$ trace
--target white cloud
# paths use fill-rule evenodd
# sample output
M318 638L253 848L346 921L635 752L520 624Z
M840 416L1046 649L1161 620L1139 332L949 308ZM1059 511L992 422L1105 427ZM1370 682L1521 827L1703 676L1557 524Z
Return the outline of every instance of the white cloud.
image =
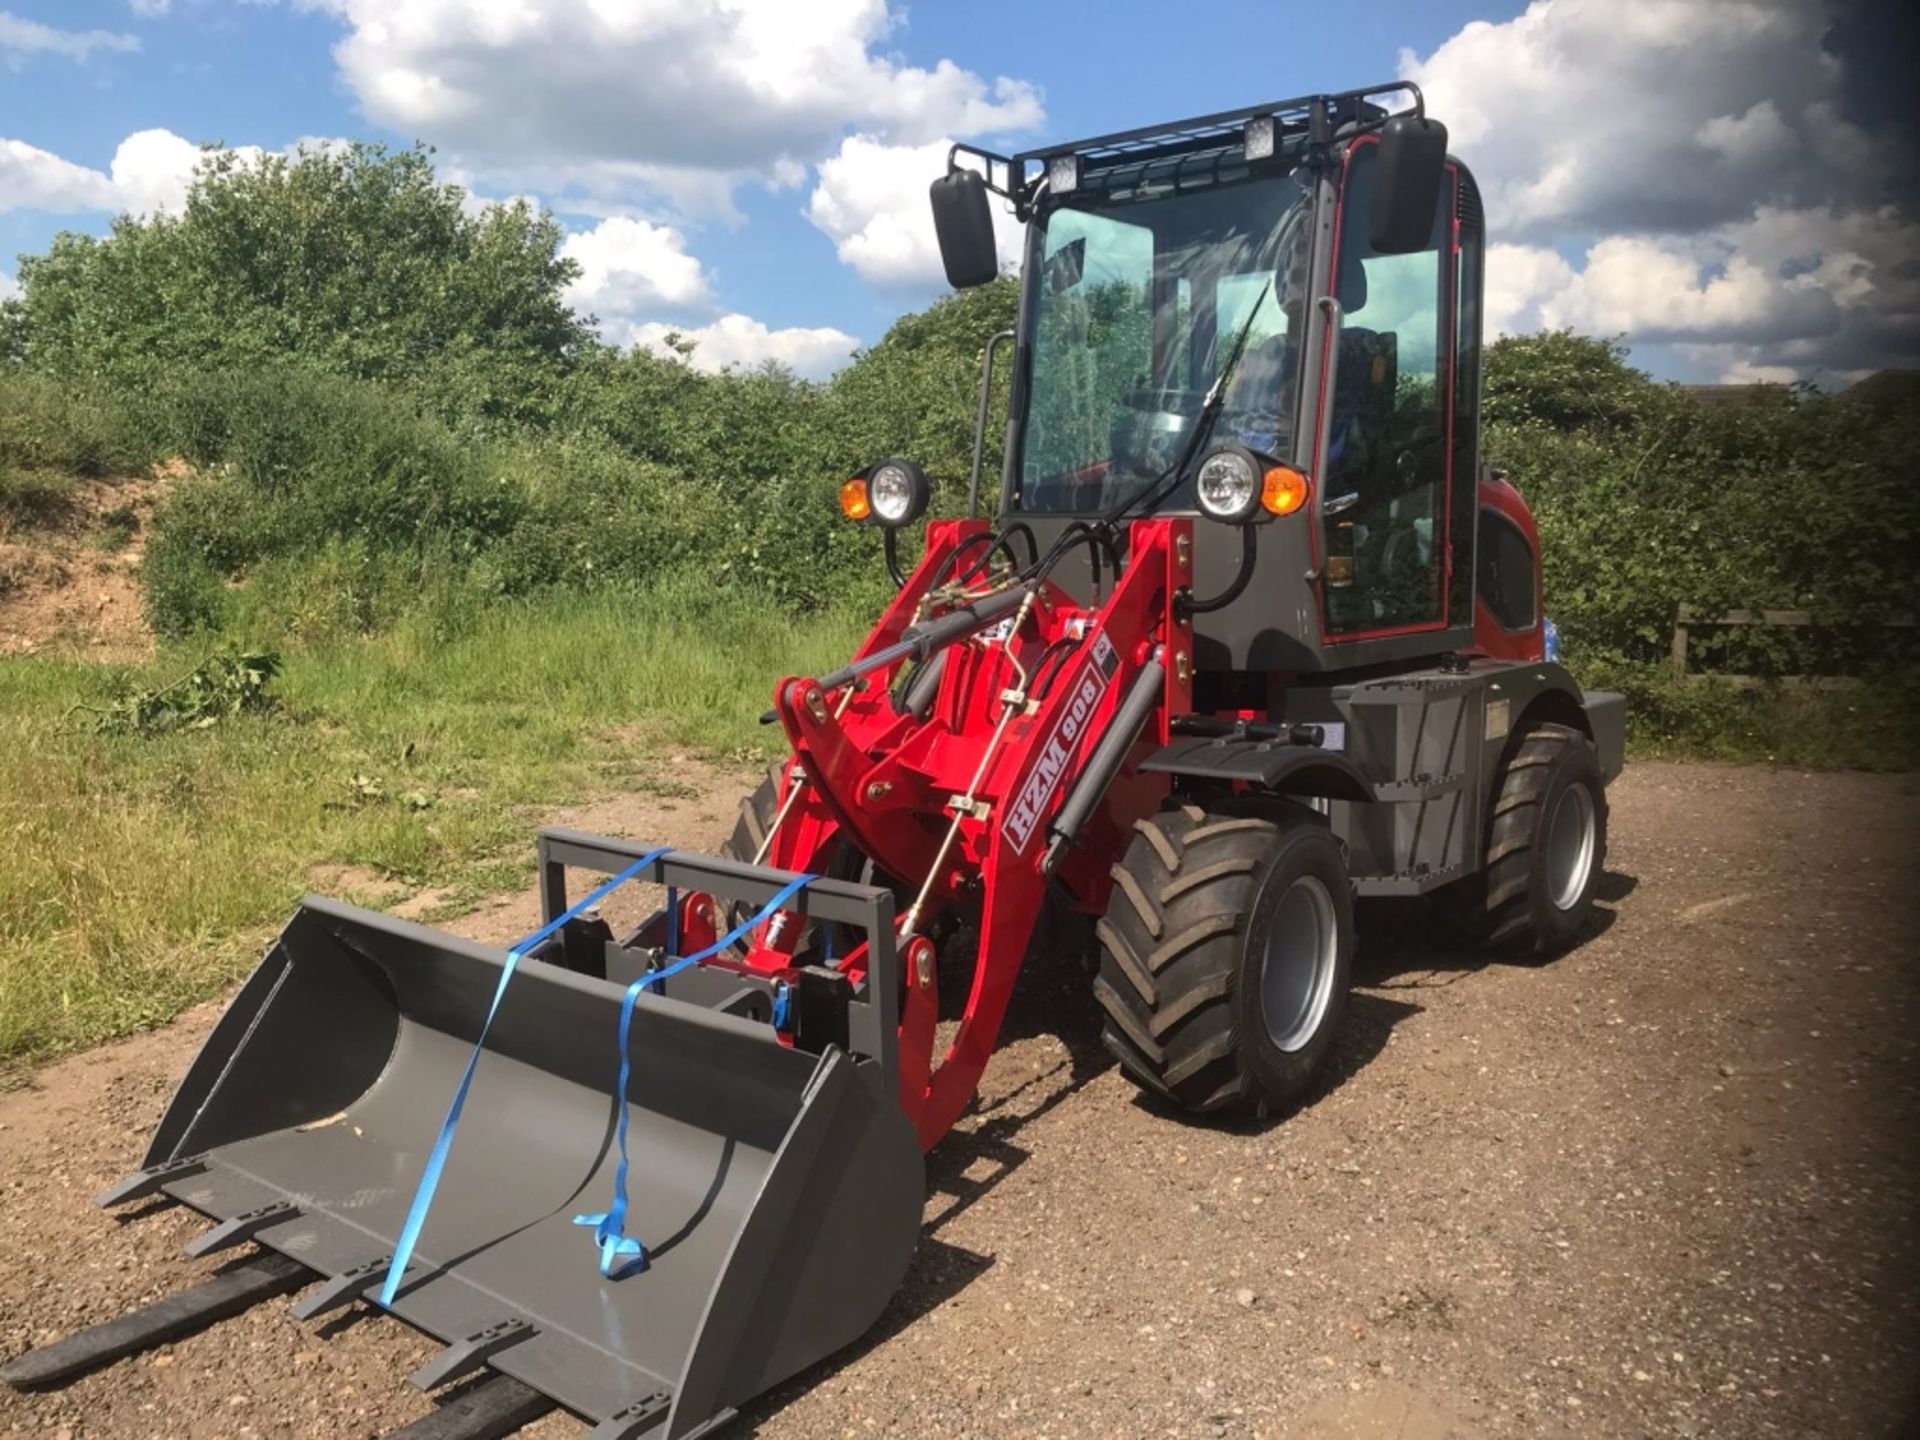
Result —
M653 323L629 326L620 338L664 356L679 356L679 351L669 342L675 338L695 346L685 360L696 369L713 373L732 367L753 368L771 359L809 379L822 379L849 361L858 343L855 337L832 327L771 329L746 315L729 313L704 326L690 328Z
M1404 52L1401 73L1423 85L1430 112L1449 124L1454 149L1477 171L1488 210L1487 319L1493 332L1560 326L1675 346L1698 364L1726 374L1828 373L1920 359L1920 229L1896 189L1911 165L1907 143L1897 135L1870 134L1845 118L1844 99L1858 92L1846 59L1831 48L1838 0L1536 0L1513 21L1471 23L1424 58Z
M1759 365L1746 361L1734 361L1720 374L1720 384L1791 384L1799 377L1792 367Z
M0 272L0 302L16 297L21 293L19 283L15 277L4 272Z
M1824 0L1537 0L1508 23L1472 22L1424 59L1403 52L1401 73L1423 85L1430 112L1447 122L1455 148L1480 172L1494 229L1514 239L1570 229L1687 231L1740 218L1752 206L1757 182L1769 196L1801 203L1823 197L1835 179L1819 148L1849 141L1850 127L1831 106L1841 92L1841 61L1821 47L1832 17Z
M29 209L65 214L115 209L118 204L118 194L110 177L15 139L0 139L0 210Z
M1557 252L1549 248L1499 243L1489 244L1485 258L1484 289L1484 329L1489 336L1530 333L1541 328L1540 306L1543 301L1567 288L1573 282L1574 268Z
M568 301L580 312L617 316L660 305L680 307L701 304L708 296L708 282L700 262L686 251L684 237L678 230L631 217L615 216L603 220L591 230L569 234L562 245L562 255L579 263L582 273L568 288Z
M106 172L82 166L18 140L0 138L0 212L13 207L62 214L128 212L140 217L181 209L203 154L201 147L166 129L149 129L133 133L120 142ZM256 163L264 152L257 146L232 147L243 163ZM309 148L341 142L301 141Z
M133 51L140 49L140 41L133 35L102 30L76 31L63 30L0 10L0 55L11 68L18 68L26 55L38 53L56 54L84 62L94 50Z
M109 171L118 197L116 207L139 215L181 210L202 154L199 146L165 129L149 129L129 135L117 148ZM248 146L245 152L252 159L261 152Z
M1044 119L1039 94L1024 81L980 76L943 59L927 67L909 65L881 48L897 24L885 0L548 0L541 4L492 0L335 0L349 31L334 51L344 80L370 119L430 139L476 166L520 181L532 166L589 185L646 187L722 210L729 186L745 178L793 184L801 166L826 153L849 126L914 145L947 133L978 134L1028 129Z
M891 145L869 136L857 135L844 140L836 154L819 165L818 182L808 201L807 218L834 241L838 257L870 282L891 285L915 285L938 282L943 275L928 199L928 185L943 174L952 140L940 137L921 145ZM1022 229L1002 203L993 202L996 239L1003 263L1018 261Z
M128 0L129 6L135 15L144 18L155 18L167 16L171 8L171 0Z
M1539 314L1544 325L1598 334L1624 333L1641 342L1686 340L1768 342L1824 336L1835 332L1839 324L1838 304L1827 289L1802 277L1785 278L1737 252L1717 263L1694 247L1642 237L1611 236L1590 247L1583 266L1559 293L1542 300Z

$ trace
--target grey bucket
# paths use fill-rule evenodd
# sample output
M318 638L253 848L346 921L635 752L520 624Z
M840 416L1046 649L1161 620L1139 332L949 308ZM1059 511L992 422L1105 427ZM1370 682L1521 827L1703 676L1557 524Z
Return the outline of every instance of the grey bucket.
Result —
M767 1025L649 993L639 997L631 1030L629 1228L651 1251L646 1270L611 1281L600 1276L592 1231L573 1224L577 1212L606 1210L612 1191L621 985L524 959L495 1020L433 1206L392 1313L553 1398L612 1437L701 1435L751 1397L855 1340L883 1311L911 1260L925 1195L921 1152L882 1067L833 1047L817 1057L782 1044ZM214 1029L159 1124L144 1164L167 1194L358 1292L374 1296L429 1151L494 992L506 952L339 903L308 898Z

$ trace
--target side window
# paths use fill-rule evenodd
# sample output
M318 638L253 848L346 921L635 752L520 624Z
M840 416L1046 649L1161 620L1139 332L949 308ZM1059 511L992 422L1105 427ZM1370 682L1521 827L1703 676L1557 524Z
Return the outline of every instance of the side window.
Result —
M1327 411L1327 468L1320 487L1326 560L1324 570L1328 631L1335 636L1445 624L1446 506L1449 472L1446 368L1451 359L1451 268L1441 242L1450 230L1452 186L1443 191L1428 249L1406 255L1375 255L1369 248L1367 219L1377 171L1377 146L1362 146L1347 169L1335 281L1342 314L1336 382Z
M1492 509L1483 508L1480 513L1476 583L1479 597L1503 627L1512 631L1530 631L1536 623L1537 581L1533 551L1523 533L1513 523Z

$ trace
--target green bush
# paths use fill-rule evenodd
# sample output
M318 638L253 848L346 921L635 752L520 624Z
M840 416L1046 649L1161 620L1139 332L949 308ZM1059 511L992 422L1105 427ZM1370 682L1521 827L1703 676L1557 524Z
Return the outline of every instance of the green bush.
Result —
M1488 354L1486 457L1509 470L1535 513L1542 539L1546 601L1573 657L1604 654L1649 664L1666 655L1680 608L1706 613L1762 608L1808 610L1819 624L1815 631L1696 631L1695 659L1702 668L1776 676L1804 673L1871 674L1914 665L1911 645L1877 623L1911 607L1912 556L1920 550L1920 490L1908 479L1912 446L1920 437L1913 404L1894 401L1872 408L1858 398L1787 389L1738 403L1701 404L1675 387L1656 385L1626 364L1619 346L1560 333L1499 341Z
M73 480L143 471L156 457L155 439L149 432L151 417L141 405L90 385L79 385L16 369L0 367L0 520L41 520L58 511L70 495Z
M562 294L578 270L558 254L562 231L552 217L516 202L469 214L459 187L437 183L428 152L356 144L248 160L230 151L208 150L180 214L118 219L106 239L63 232L44 255L21 257L22 300L8 311L0 344L46 374L107 381L134 390L162 386L181 372L239 370L293 359L331 374L410 384L477 426L550 420L556 378L598 344Z

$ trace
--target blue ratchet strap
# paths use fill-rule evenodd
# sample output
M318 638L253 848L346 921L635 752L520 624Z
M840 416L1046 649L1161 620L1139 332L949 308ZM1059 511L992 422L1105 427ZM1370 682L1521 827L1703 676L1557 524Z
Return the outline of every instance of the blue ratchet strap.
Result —
M380 1291L379 1302L385 1308L392 1304L431 1205L489 1030L520 959L526 952L558 931L562 926L669 853L672 847L663 847L646 854L550 922L516 943L508 953L489 1009L420 1180Z
M630 1028L637 1000L643 990L713 956L745 937L779 910L817 877L802 873L787 883L758 911L705 948L638 979L625 992L619 1028L620 1071L616 1093L618 1159L612 1205L608 1212L575 1215L573 1224L593 1227L600 1250L600 1273L609 1279L647 1269L648 1257L644 1243L624 1232L628 1206L628 1113L627 1094L630 1072Z

